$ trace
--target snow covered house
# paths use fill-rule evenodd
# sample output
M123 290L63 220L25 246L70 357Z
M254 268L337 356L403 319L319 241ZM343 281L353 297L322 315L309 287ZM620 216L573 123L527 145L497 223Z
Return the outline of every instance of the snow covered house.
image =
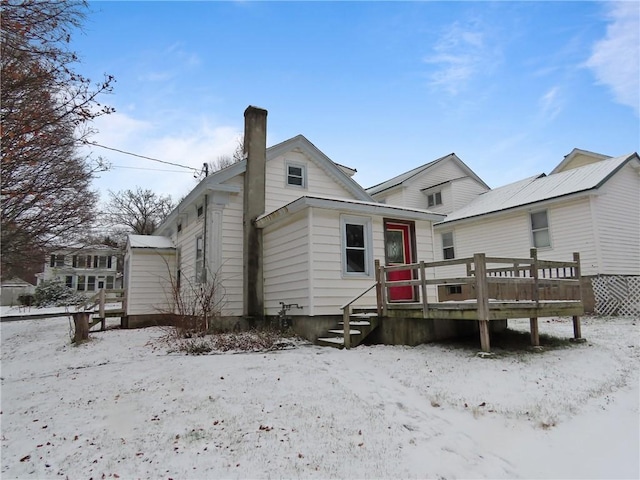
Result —
M374 259L386 264L434 260L433 224L445 216L422 208L379 203L351 178L355 170L336 164L301 134L272 147L266 148L266 110L249 106L245 112L245 147L246 159L208 176L193 189L150 237L130 236L125 257L125 287L127 291L126 324L131 327L162 322L166 313L172 311L175 290L215 280L221 309L220 325L226 328L243 327L258 319L279 316L289 305L294 329L314 342L341 318L343 305L375 284ZM434 333L433 325L422 321L422 335L414 329L408 333L415 344ZM363 295L363 301L375 306L376 298L374 288ZM402 334L386 329L400 344Z
M549 175L541 174L483 193L466 205L448 214L445 220L435 224L436 259L463 258L477 252L495 255L518 257L527 256L530 248L536 248L540 259L558 260L570 257L572 252L580 252L583 281L582 295L586 310L604 314L640 315L640 162L637 152L613 158L575 148Z

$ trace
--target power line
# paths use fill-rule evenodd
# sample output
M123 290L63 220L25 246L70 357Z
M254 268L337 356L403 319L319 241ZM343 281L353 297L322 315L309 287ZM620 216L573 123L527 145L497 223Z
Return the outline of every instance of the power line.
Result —
M163 169L159 169L140 167L133 167L129 166L115 165L111 164L110 167L111 168L132 169L150 171L170 172L175 173L188 173L181 170L180 171L176 170Z
M157 162L174 166L191 170L197 173L201 171L192 167L179 164L157 159L150 157L141 155L115 148L106 146L96 143L91 142L87 142L88 145L95 146L114 151L124 154L144 159Z

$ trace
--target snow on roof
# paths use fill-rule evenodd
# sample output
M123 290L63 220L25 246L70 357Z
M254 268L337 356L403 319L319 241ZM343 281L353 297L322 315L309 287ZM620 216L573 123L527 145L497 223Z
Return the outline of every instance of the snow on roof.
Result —
M129 245L133 248L156 248L160 249L165 248L175 248L174 244L170 238L162 236L148 235L137 235L131 234L128 238Z
M468 205L451 213L441 224L500 211L598 188L625 163L636 154L628 154L546 176L543 174L535 176L483 193Z

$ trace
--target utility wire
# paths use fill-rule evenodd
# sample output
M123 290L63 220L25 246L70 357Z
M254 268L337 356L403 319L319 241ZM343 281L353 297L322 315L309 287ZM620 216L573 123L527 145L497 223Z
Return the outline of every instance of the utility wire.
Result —
M128 155L133 156L144 159L157 162L174 166L191 170L197 173L201 171L192 167L179 164L157 159L126 151L111 147L106 146L96 143L91 142L87 142L88 145L95 146L114 151Z
M150 171L170 172L175 173L188 173L181 170L180 171L176 170L162 169L149 168L141 167L137 167L118 165L110 164L110 168L123 169L132 169Z

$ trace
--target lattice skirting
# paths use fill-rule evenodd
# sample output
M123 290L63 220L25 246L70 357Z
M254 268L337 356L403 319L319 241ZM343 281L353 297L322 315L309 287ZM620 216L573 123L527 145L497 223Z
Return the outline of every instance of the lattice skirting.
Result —
M635 316L640 317L640 276L598 276L591 279L592 287L594 294L596 303L595 308L596 313L600 315Z

